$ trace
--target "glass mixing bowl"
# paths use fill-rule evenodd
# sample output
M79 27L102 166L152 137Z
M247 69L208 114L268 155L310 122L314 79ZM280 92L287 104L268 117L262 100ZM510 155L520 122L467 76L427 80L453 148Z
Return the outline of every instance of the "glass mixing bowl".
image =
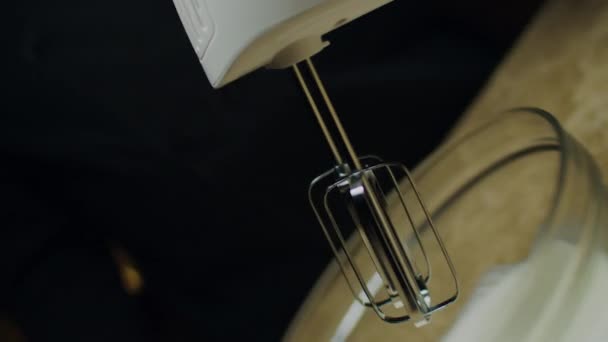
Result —
M608 265L606 253L606 191L597 167L585 149L563 130L555 118L543 110L531 108L509 110L457 141L445 144L420 165L413 174L415 180L456 268L461 293L455 304L434 315L429 325L417 329L411 324L391 324L381 321L374 312L355 301L335 261L330 264L320 278L284 336L285 341L551 341L589 340L585 336L601 336L597 340L608 340L608 335L593 329L606 329L598 319L608 314L597 299L598 292L608 285ZM580 336L582 328L587 335ZM441 278L434 281L450 281Z

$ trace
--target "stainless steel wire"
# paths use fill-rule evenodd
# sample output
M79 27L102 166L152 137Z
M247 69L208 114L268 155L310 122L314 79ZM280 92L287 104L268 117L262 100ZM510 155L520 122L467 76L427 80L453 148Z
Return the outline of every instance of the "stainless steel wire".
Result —
M427 211L407 169L399 164L381 162L374 166L364 166L357 154L322 81L312 61L308 59L303 62L308 70L308 78L313 80L317 90L316 95L320 94L335 129L329 129L330 120L326 121L299 65L293 65L294 72L318 122L337 163L335 169L314 180L309 189L309 199L317 217L353 293L357 297L355 287L347 273L352 272L367 300L361 303L372 308L384 321L396 323L413 319L419 324L429 321L430 315L454 301L458 294L458 285L453 265ZM406 180L411 186L415 200L424 214L426 225L430 227L455 283L455 294L432 304L428 286L431 276L431 267L426 250L402 191L395 175L398 170L403 174L401 178ZM349 222L343 222L357 230L371 259L387 290L388 299L377 300L374 293L368 287L364 276L346 246L346 241L341 232L343 227L338 222L329 203L329 195L335 193L352 218ZM413 236L421 252L426 272L419 272L414 256L400 234L409 229L413 230ZM387 206L388 193L396 193L407 223L397 222ZM407 305L406 314L394 316L387 313L380 307L393 300L395 305ZM378 182L378 177L382 174L389 175L390 184L386 192ZM339 132L337 137L332 136L332 130ZM322 190L324 182L329 186Z

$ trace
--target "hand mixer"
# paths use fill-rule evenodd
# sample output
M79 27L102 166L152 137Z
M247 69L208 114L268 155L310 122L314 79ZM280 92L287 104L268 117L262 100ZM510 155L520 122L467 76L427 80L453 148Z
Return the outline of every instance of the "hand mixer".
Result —
M393 0L174 0L178 13L193 47L212 86L219 88L261 67L279 69L292 68L335 158L336 165L313 181L309 189L310 202L345 278L357 301L375 311L382 320L392 323L412 321L418 326L428 323L432 314L454 302L458 295L458 284L453 264L407 169L399 163L386 163L376 157L358 157L313 63L310 58L329 45L323 38L326 33L386 4ZM445 295L434 294L431 285L431 266L430 247L435 247L447 272L452 283L453 291ZM315 98L320 95L328 113L324 116ZM366 249L366 253L355 253L361 246ZM364 255L368 262L363 264L360 255ZM316 87L308 87L311 81Z

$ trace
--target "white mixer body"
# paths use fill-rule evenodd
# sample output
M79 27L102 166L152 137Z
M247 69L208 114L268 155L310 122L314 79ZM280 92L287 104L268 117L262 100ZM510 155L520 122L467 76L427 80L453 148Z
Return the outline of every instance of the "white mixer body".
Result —
M186 32L210 82L217 89L261 67L284 68L299 62L321 51L328 44L321 39L324 34L393 0L173 0Z

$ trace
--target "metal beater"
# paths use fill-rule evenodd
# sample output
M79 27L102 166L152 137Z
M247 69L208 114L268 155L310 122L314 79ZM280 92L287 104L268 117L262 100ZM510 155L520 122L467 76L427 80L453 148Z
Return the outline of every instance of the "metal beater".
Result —
M417 327L429 323L432 315L456 300L458 293L458 284L453 264L406 167L399 163L386 163L376 157L358 157L314 65L309 59L292 67L334 156L336 164L333 168L314 179L309 188L309 200L345 278L356 299L362 304L373 309L382 320L392 323L414 321ZM440 252L442 261L453 281L453 291L447 295L434 294L431 285L431 265L428 248L429 244L436 246ZM323 100L339 137L334 137L313 95L303 71L308 72ZM366 248L366 253L356 253L360 247ZM361 261L361 254L370 259ZM353 234L352 239L346 239L349 233Z

